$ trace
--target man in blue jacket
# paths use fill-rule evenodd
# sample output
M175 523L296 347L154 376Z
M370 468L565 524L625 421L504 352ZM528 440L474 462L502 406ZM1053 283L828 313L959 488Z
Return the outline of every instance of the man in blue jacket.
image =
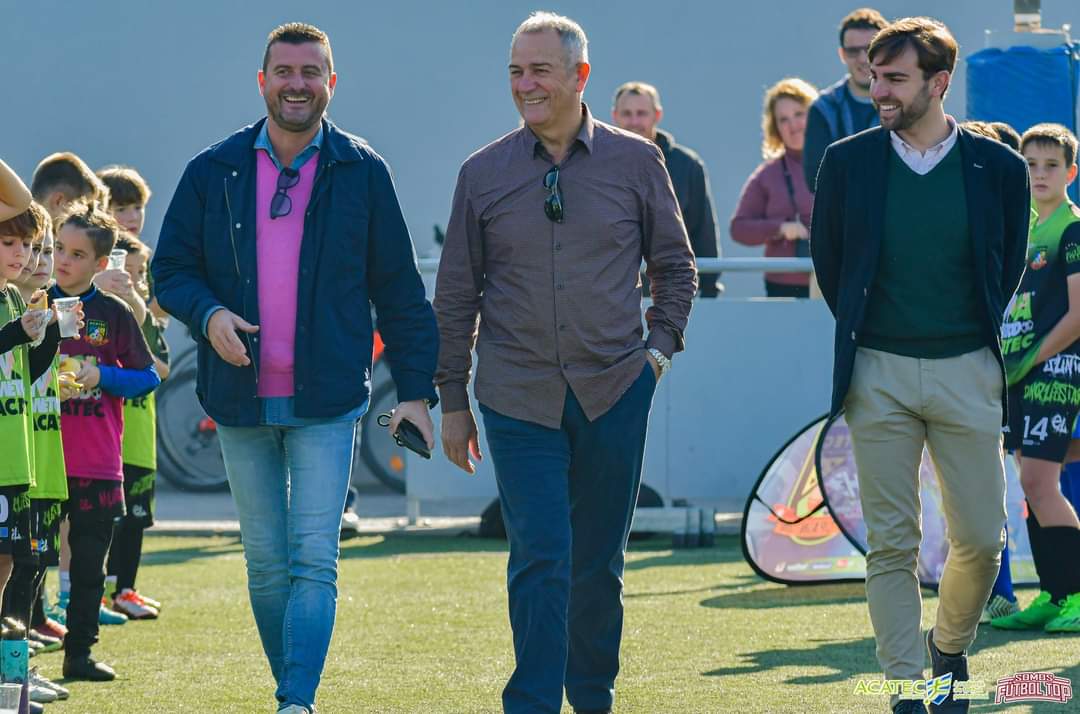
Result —
M999 568L1006 516L1001 434L1005 408L1003 367L999 339L1003 313L1023 271L1029 218L1028 177L1024 159L1002 144L966 131L944 113L942 102L954 72L957 44L945 26L926 18L899 20L875 35L868 52L874 74L871 91L882 125L830 145L822 163L812 219L811 250L821 292L836 318L832 414L844 408L852 437L868 543L866 590L879 660L888 680L921 680L927 651L935 678L951 674L953 683L969 679L966 654ZM921 604L916 568L920 543L919 465L925 444L937 466L949 536L949 553L940 582L936 622L924 639L920 636ZM945 700L931 704L931 711L966 712L968 701L954 698L955 688ZM923 701L893 701L896 712L924 712Z
M258 81L269 116L203 151L188 164L165 217L152 268L160 305L187 324L198 345L197 397L215 420L243 537L251 601L262 644L277 684L279 711L311 714L332 631L335 614L339 523L350 479L355 426L368 407L373 339L370 305L374 304L399 400L390 429L394 433L403 417L416 425L433 448L429 407L437 401L432 382L439 345L435 320L416 266L414 252L386 162L361 140L340 130L323 116L336 82L328 37L314 26L293 22L270 33Z

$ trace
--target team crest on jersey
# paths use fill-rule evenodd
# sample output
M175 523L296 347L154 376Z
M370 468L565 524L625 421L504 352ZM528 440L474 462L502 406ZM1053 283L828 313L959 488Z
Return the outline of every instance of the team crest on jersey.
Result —
M100 320L88 320L86 326L86 338L88 343L95 346L100 346L108 343L107 330L107 322Z
M1047 265L1047 252L1044 250L1038 250L1030 263L1030 267L1034 270L1039 270Z

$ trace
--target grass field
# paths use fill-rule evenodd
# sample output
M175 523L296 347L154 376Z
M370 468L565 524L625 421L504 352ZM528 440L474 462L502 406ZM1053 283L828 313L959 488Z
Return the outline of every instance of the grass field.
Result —
M617 685L616 712L687 712L886 712L884 699L853 695L854 679L878 673L861 584L791 588L762 581L743 563L736 538L723 538L714 549L671 551L663 540L634 545L628 557L622 669ZM513 663L505 600L505 544L487 539L412 537L354 539L343 545L338 623L320 693L320 713L356 712L465 713L500 711L500 691ZM116 666L120 679L108 684L71 683L72 699L47 706L51 713L173 714L193 712L273 712L273 683L263 658L247 601L241 546L235 538L149 537L139 587L167 603L161 620L105 628L94 654ZM1008 636L984 628L974 646L973 676L990 681L1020 671L1052 671L1080 683L1080 637ZM1080 695L1068 705L976 705L974 712L1080 712ZM60 654L35 657L45 675L59 676ZM926 592L926 623L930 622L938 601Z

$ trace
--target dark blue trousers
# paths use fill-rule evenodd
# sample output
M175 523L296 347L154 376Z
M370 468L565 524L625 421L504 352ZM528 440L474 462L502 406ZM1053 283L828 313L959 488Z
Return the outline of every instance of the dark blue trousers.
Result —
M657 382L647 363L641 375L609 411L590 423L569 388L559 430L508 417L481 405L488 446L493 462L510 548L508 571L509 612L517 665L502 694L505 713L560 712L564 685L570 706L582 710L612 708L623 620L622 589L625 548L639 488L649 410Z

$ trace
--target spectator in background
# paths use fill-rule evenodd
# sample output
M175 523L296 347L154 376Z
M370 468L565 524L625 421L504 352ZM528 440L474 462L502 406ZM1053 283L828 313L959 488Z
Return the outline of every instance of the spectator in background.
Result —
M730 227L732 239L744 245L765 245L765 257L809 257L809 229L813 198L807 186L803 170L804 143L808 110L818 95L814 87L799 78L785 78L769 88L765 96L762 123L763 134L762 153L766 161L757 167L743 187ZM765 285L767 297L809 298L810 275L806 273L765 273Z
M1015 151L1020 152L1021 136L1012 126L1005 122L997 121L999 122L990 122L991 126L996 132L998 136L998 140L1007 145Z
M32 178L31 189L35 201L43 205L54 220L66 213L68 208L74 203L96 203L103 207L108 205L109 190L80 157L70 152L50 154L37 165Z
M878 116L870 97L870 64L867 53L871 41L875 34L886 26L887 22L878 11L870 8L860 8L851 12L843 19L839 28L839 57L848 69L848 75L823 91L811 109L807 125L804 170L806 182L812 193L816 190L816 175L826 148L829 144L878 124Z
M615 124L625 130L633 132L657 144L664 156L666 164L684 220L692 249L697 258L719 257L719 245L714 207L708 175L702 160L696 152L676 143L672 134L658 128L663 112L658 90L650 84L635 81L623 84L616 91L613 102L612 117ZM719 273L699 273L701 297L716 297L723 289L722 284L718 286Z

